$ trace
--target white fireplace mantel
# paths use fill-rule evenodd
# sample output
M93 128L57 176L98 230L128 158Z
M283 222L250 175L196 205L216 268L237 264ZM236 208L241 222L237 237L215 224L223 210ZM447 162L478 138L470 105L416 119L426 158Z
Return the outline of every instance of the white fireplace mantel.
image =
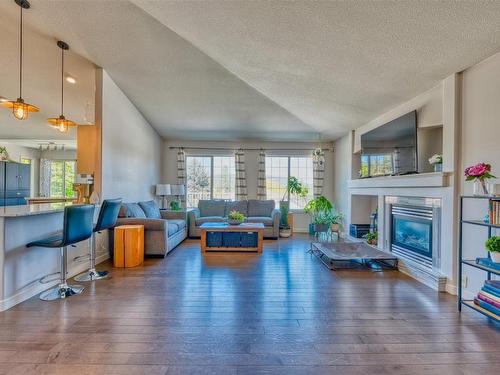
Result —
M445 187L449 186L449 178L452 173L446 172L433 172L431 173L426 173L397 176L385 176L359 179L355 179L348 181L348 186L350 189L369 188L410 188L433 187Z

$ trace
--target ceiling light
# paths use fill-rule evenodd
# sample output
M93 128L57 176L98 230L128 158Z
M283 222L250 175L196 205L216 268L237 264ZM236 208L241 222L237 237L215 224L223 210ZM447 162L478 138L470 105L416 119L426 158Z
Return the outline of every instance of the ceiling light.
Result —
M58 47L61 48L61 115L56 118L50 118L47 120L50 125L57 130L64 133L68 131L70 127L78 125L72 121L65 118L64 114L64 51L68 50L69 48L68 44L62 41L58 41L57 44Z
M15 118L19 120L26 120L28 117L30 112L38 112L39 108L35 106L25 102L22 96L22 83L23 51L23 9L30 9L30 4L28 0L15 0L16 4L20 6L20 45L19 68L19 97L16 101L12 101L8 100L2 102L2 105L8 108L12 109L12 112Z
M0 102L2 103L10 101L6 98L2 96L0 96Z
M66 79L67 82L72 84L76 84L76 80L75 78L71 76L67 76Z

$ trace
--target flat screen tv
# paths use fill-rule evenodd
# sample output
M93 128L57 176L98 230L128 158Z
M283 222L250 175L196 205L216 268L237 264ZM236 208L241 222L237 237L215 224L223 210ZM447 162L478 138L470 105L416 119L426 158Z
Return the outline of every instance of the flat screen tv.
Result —
M417 162L417 114L415 110L402 116L366 133L361 135L361 164L360 177L364 178L369 177L410 174L417 173L418 169Z

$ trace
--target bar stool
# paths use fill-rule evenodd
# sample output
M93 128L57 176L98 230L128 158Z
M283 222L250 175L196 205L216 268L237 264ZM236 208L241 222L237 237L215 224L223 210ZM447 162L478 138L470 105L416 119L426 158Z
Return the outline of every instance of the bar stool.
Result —
M90 263L89 270L78 275L73 279L79 282L83 282L97 280L108 277L109 271L97 271L95 268L95 233L114 227L116 223L121 205L122 201L121 199L110 199L108 200L104 200L101 207L96 225L93 229L91 238L90 239L90 246L89 257Z
M59 285L40 294L40 299L47 301L62 299L76 294L80 294L85 288L79 285L68 285L66 277L67 275L67 247L90 238L92 234L92 228L95 205L76 205L67 207L64 209L64 218L63 231L57 235L41 240L28 243L27 247L60 248L60 281Z

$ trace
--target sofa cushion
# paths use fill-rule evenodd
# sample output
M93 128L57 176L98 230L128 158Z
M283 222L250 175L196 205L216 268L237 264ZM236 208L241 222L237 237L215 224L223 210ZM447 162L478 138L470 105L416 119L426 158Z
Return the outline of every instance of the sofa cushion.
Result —
M273 218L269 217L248 217L246 221L249 223L260 223L264 224L264 226L268 227L272 227L273 225Z
M178 230L181 230L186 227L186 220L178 219L168 219L168 223L172 223L177 225L178 226Z
M161 217L160 210L158 205L155 201L151 200L152 201L140 202L138 203L141 208L144 212L147 218L150 218L161 219Z
M199 207L201 217L219 216L221 217L225 216L226 201L222 200L200 200L198 204L198 209Z
M196 227L197 226L199 226L207 222L224 222L225 220L223 217L219 216L207 216L205 217L200 217L195 220Z
M244 200L240 200L242 201L234 201L226 202L226 209L225 216L229 216L227 215L232 211L237 211L243 214L245 217L248 216L248 201Z
M140 206L136 203L123 203L120 209L119 216L119 217L126 218L146 218L146 216L144 212Z
M179 228L177 224L169 221L168 224L168 236L171 237L169 236L173 235L179 231Z
M274 200L248 200L248 217L271 217L273 209L275 208L275 204Z

